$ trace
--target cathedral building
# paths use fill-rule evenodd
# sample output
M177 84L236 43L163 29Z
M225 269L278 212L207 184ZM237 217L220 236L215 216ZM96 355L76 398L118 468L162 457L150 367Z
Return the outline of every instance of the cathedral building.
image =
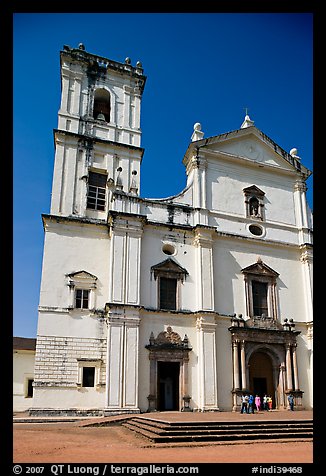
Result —
M247 392L272 396L274 409L286 409L288 393L295 395L295 409L312 409L312 367L312 217L306 199L306 181L312 172L303 165L296 149L286 152L256 126L247 114L239 129L205 138L200 124L196 123L183 159L187 177L185 187L177 195L162 199L147 199L139 196L143 150L141 143L140 112L146 78L140 61L134 67L128 57L123 63L89 53L81 43L76 49L65 45L60 53L62 94L57 127L54 131L55 156L50 213L42 215L45 235L36 349L32 414L99 415L163 411L237 411L242 394Z

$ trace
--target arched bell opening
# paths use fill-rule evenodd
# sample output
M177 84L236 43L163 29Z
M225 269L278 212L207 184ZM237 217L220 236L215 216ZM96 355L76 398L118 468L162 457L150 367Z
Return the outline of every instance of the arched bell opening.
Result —
M95 91L94 99L93 114L94 119L103 121L110 122L111 104L110 97L110 93L104 89L100 88Z

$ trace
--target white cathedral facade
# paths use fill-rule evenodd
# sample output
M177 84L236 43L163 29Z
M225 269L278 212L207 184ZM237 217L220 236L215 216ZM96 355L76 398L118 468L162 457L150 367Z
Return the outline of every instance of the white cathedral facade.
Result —
M186 186L179 194L165 199L146 199L139 196L142 156L140 118L141 101L146 79L140 62L133 66L128 58L122 63L92 54L81 43L78 48L64 47L60 54L62 93L55 139L55 159L50 213L42 215L45 235L35 363L33 414L61 414L102 415L162 411L237 411L244 392L272 396L274 409L287 409L287 394L294 393L296 409L312 409L312 328L312 218L306 199L306 181L311 173L302 163L295 149L286 152L254 125L248 115L239 129L206 138L197 122L183 160L187 176Z

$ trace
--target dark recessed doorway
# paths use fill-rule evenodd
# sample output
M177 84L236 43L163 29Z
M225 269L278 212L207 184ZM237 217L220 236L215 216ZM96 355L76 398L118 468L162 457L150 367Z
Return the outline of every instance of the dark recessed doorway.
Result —
M179 386L180 364L179 362L169 362L157 361L157 393L158 397L157 404L157 409L160 411L179 411Z
M262 352L255 352L251 357L249 361L250 391L255 395L259 395L261 398L261 402L265 394L272 397L272 408L276 408L275 395L275 390L273 382L273 370L271 358L266 353Z

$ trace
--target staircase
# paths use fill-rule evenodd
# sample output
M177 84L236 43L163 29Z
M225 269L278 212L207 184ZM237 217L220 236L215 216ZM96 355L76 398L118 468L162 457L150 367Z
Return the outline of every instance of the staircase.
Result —
M245 421L241 422L237 421L230 421L216 422L212 421L202 422L168 422L145 417L136 417L121 423L125 427L136 432L154 443L168 443L172 444L176 443L234 441L246 440L279 439L293 440L312 439L313 435L313 420L275 420Z

